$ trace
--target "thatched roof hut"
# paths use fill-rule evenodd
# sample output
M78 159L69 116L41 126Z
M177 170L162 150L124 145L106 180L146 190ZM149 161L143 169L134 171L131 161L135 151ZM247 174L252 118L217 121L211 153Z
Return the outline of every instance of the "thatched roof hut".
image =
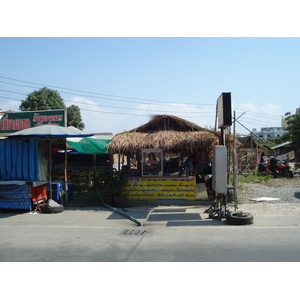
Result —
M117 152L125 154L134 153L141 150L142 148L147 149L148 148L162 149L166 152L175 152L189 153L196 148L209 148L214 143L219 143L221 136L219 132L203 128L193 123L175 116L165 115L154 115L149 122L132 130L115 135L109 144L109 150L112 152Z
M241 149L259 149L263 151L269 150L267 146L260 146L257 142L257 140L253 139L254 138L250 135L247 136L237 137L236 138L239 142L240 143L238 148Z

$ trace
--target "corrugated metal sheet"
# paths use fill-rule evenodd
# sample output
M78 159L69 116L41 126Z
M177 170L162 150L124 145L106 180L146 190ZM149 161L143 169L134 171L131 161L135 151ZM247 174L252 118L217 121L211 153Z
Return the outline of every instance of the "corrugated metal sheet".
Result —
M26 141L24 140L0 140L0 180L15 180L34 181L38 181L38 140L31 139Z
M289 145L293 142L289 141L286 141L288 142L285 142L281 144L276 145L276 146L271 147L269 148L273 150L276 149L283 147L287 145Z

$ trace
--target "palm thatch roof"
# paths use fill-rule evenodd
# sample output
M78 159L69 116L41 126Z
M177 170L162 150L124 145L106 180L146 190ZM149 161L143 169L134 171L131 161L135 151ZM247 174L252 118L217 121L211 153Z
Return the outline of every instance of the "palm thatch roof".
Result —
M149 122L132 130L121 133L114 136L108 146L110 152L128 153L132 153L139 151L143 148L147 148L162 149L166 152L179 152L190 153L193 149L200 148L209 148L214 143L219 143L221 136L219 132L203 128L193 123L175 116L165 115L153 115Z
M264 151L268 150L268 147L264 145L262 146L259 145L256 139L252 139L254 138L250 135L247 136L237 137L236 138L239 142L240 143L238 148L243 149L256 149L256 148L260 149Z

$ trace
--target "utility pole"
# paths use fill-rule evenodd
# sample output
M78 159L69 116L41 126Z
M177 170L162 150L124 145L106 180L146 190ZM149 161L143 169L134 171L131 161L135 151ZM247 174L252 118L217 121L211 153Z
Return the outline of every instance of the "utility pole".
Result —
M234 110L234 115L233 126L234 130L233 134L234 136L233 151L233 168L234 178L233 182L234 192L234 205L236 211L238 208L238 199L237 192L238 166L238 159L236 147L236 122L238 122L240 124L237 120L236 116L236 112ZM246 113L245 112L238 117L239 118Z
M235 212L238 208L237 199L238 199L237 194L237 177L238 177L237 173L238 164L236 146L236 113L234 110L234 125L233 123L234 131L234 137L233 154L233 170L234 178L233 182L234 192L234 202Z

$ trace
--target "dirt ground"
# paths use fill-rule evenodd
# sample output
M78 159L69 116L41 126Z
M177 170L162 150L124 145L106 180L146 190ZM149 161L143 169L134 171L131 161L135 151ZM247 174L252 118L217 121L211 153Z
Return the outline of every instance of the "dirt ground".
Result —
M280 202L290 202L288 203L296 202L300 202L300 178L274 178L267 181L259 182L245 183L239 184L237 189L238 197L242 203L248 203L250 198L261 197L265 197L280 198Z

